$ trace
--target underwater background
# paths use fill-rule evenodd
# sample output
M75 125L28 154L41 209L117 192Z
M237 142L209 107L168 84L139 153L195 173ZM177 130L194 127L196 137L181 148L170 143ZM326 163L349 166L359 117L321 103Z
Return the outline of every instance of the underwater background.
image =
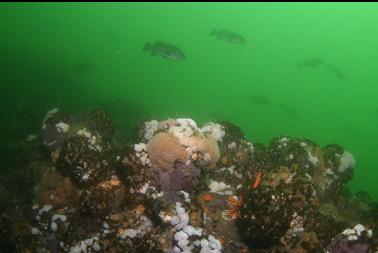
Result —
M31 134L39 134L42 120L47 111L55 107L72 112L82 112L93 106L100 106L110 113L116 128L130 133L140 121L147 118L165 119L169 117L192 118L201 123L213 120L227 120L240 127L251 141L266 144L275 136L282 135L311 139L321 146L334 143L339 144L354 155L356 162L353 179L349 184L351 191L364 190L378 201L377 179L378 105L378 3L94 3L90 4L70 3L1 3L0 8L0 101L1 157L3 165L13 162L9 158L13 147ZM169 60L143 52L144 43L159 41L177 46L187 57L180 61ZM236 44L209 36L212 29L225 29L240 34L246 39L246 43Z

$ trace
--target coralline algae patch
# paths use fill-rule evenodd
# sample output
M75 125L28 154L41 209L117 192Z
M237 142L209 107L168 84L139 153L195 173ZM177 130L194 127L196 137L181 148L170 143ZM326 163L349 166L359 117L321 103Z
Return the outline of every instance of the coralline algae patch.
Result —
M71 253L102 252L210 253L283 252L327 252L331 253L352 252L373 252L377 250L376 230L378 226L378 218L372 214L377 211L376 205L356 196L344 194L347 189L345 185L352 178L355 161L351 154L338 145L331 145L321 148L311 141L285 136L275 137L268 146L248 141L239 128L229 123L210 122L199 127L193 119L183 118L142 122L137 130L137 137L131 144L118 141L109 118L101 109L97 108L81 117L74 117L55 110L48 113L43 122L42 135L44 146L52 155L50 161L39 156L30 163L39 166L41 173L37 175L31 219L25 220L27 231L16 233L20 245L29 252L67 252ZM29 141L37 142L38 138Z

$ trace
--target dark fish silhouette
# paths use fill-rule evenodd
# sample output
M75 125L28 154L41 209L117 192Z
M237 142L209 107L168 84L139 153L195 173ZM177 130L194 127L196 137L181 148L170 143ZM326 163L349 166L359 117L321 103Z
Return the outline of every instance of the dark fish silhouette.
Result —
M351 137L356 138L357 136L355 132L352 128L347 125L342 125L342 129L347 135Z
M344 74L337 68L333 65L329 64L326 64L326 65L330 70L338 79L342 81L346 81L346 78Z
M299 119L299 115L297 111L294 107L284 104L280 104L279 106L281 110L290 116L296 119Z
M269 99L263 96L259 95L257 95L247 94L247 97L248 101L249 101L255 104L260 105L266 105L270 103Z
M109 40L116 41L120 40L121 37L120 34L119 34L116 32L110 32L109 35Z
M75 72L82 74L90 73L95 71L97 70L97 66L89 60L83 59L83 60L73 65L72 67Z
M317 67L325 63L325 61L323 59L319 58L312 58L314 59L309 59L305 60L302 62L297 64L297 67L305 67L303 68L312 67Z
M151 52L151 56L158 55L166 59L173 60L182 60L186 58L186 56L181 49L176 46L158 41L158 42L153 43L147 42L144 47L142 52L147 52L147 51Z
M235 32L230 31L225 29L221 29L217 30L218 29L212 29L209 35L209 36L217 38L217 39L226 41L230 43L239 44L244 44L246 43L246 39L241 35Z

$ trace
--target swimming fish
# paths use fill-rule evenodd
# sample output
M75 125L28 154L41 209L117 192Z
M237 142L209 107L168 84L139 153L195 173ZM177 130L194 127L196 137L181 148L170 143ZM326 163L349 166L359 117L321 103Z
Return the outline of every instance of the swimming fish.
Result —
M308 59L303 61L303 62L297 64L297 67L306 67L304 68L311 67L317 67L325 63L326 62L322 59L318 58L311 58L313 59Z
M154 43L147 42L143 48L143 52L151 52L151 56L158 55L166 59L173 60L182 60L186 58L186 56L181 49L174 45L168 44L158 41Z
M326 64L326 65L330 70L338 79L342 81L346 81L346 78L344 74L337 68L333 65L329 64Z
M297 120L299 119L299 115L297 109L289 105L284 104L280 104L279 106L281 110L293 118L297 119Z
M349 136L355 138L357 137L356 132L349 126L345 124L341 126L343 131Z
M246 96L249 101L255 104L260 105L266 105L270 103L269 99L261 95L257 95L247 94L247 96Z
M217 38L217 39L226 41L230 43L237 44L244 44L246 43L246 39L241 35L235 32L230 31L225 29L221 29L217 30L218 29L212 29L209 35L209 36Z

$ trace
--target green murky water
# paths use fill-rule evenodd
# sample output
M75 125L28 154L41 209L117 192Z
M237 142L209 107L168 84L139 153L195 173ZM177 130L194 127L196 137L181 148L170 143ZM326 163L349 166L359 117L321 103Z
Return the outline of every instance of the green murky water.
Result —
M378 192L376 186L378 161L376 157L378 114L378 73L378 3L347 4L313 3L309 4L249 3L240 4L232 3L213 4L205 3L171 3L57 4L2 4L0 6L0 32L1 144L5 147L32 134L39 133L43 117L50 108L58 107L70 112L81 112L94 105L100 105L110 112L117 127L129 132L138 121L145 118L190 117L202 122L213 120L228 120L241 127L251 141L267 144L273 137L283 134L311 139L322 146L333 143L340 144L356 158L355 176L350 183L351 190L365 190L378 200ZM141 51L147 41L160 41L177 46L185 53L186 59L180 61L168 60ZM245 44L232 44L208 35L213 28L224 29L240 34L247 40ZM319 66L297 66L312 59L321 59Z

